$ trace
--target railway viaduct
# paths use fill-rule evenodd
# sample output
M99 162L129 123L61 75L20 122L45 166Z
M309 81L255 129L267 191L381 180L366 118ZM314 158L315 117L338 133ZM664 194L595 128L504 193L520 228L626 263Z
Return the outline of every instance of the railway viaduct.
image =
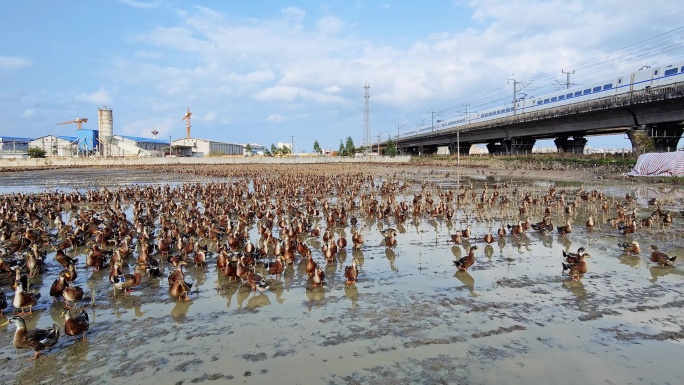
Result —
M530 153L537 139L554 139L559 152L582 153L587 142L586 136L625 133L630 138L634 150L638 151L638 137L646 136L652 138L657 152L675 151L684 130L684 82L659 87L649 88L631 93L617 95L589 101L454 127L448 127L411 136L397 138L396 145L401 154L412 155L427 155L436 153L438 147L447 146L451 153L468 154L472 144L486 144L490 154L517 154ZM388 141L381 141L372 145L382 151L386 146Z

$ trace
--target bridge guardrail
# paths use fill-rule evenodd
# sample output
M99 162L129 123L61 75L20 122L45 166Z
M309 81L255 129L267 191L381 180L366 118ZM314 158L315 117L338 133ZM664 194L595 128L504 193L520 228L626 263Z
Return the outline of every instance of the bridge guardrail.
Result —
M446 128L427 133L419 134L412 136L399 137L399 140L426 138L452 132L464 132L478 130L508 124L522 123L526 122L560 117L570 115L623 107L662 100L684 97L684 82L672 84L637 91L629 93L611 96L589 101L537 111L496 119L455 127Z

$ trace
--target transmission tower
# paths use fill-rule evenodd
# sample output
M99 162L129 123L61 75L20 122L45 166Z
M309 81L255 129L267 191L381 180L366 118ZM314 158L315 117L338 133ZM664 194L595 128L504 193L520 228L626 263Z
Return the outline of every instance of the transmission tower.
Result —
M370 123L369 102L370 96L369 91L370 85L367 81L364 86L365 92L364 96L365 100L364 113L364 124L363 141L364 153L369 152L371 144Z

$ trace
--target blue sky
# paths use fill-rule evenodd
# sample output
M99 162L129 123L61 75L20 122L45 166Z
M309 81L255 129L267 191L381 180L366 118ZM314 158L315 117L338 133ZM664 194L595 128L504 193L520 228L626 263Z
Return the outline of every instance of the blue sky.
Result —
M356 145L362 145L364 120L364 83L369 81L371 137L396 135L398 125L408 131L429 121L433 110L437 119L448 119L468 109L473 112L512 98L512 87L507 80L514 77L525 85L524 93L535 96L554 90L567 79L560 70L577 71L570 79L575 85L612 77L611 72L630 72L644 65L684 58L684 42L676 31L684 26L684 5L667 0L489 0L376 1L217 1L133 0L69 1L6 1L0 31L0 135L35 137L47 135L74 135L77 126L55 123L82 117L90 119L84 128L97 129L97 110L104 105L113 110L115 134L150 137L155 129L160 139L185 137L185 122L180 121L189 106L192 112L192 136L236 143L257 143L265 145L293 140L297 151L311 152L316 139L323 148L338 149L340 141L351 135ZM590 146L619 148L631 146L623 136L589 138ZM662 33L669 43L659 46L644 41ZM541 146L552 146L551 141L542 141ZM636 46L643 55L634 55Z

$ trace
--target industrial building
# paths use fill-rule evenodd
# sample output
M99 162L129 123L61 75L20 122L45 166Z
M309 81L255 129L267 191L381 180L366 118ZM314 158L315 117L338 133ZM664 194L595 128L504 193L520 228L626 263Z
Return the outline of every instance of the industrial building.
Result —
M114 135L111 141L111 148L110 150L111 156L122 156L127 157L131 156L148 157L161 157L169 148L169 142L167 141L157 139L122 135Z
M68 136L60 136L48 135L46 136L31 140L29 143L29 148L37 147L45 151L45 156L48 157L54 156L65 157L72 157L78 155L78 145L79 141L78 137Z
M12 157L25 156L28 150L31 138L27 138L4 136L0 136L0 157Z
M114 135L113 116L112 110L105 106L98 109L98 129L82 129L84 123L88 122L88 118L79 118L58 123L56 125L77 125L76 136L47 135L36 139L0 136L0 157L17 156L26 156L29 147L37 147L43 149L46 157L73 157L90 156L113 157L161 157L168 153L172 156L193 157L232 155L245 155L245 145L221 142L190 137L190 121L192 113L188 109L182 120L186 121L186 131L187 137L173 141L156 139L157 130L152 131L154 138L123 135ZM252 143L252 153L263 154L265 147Z
M171 150L171 155L182 157L199 157L210 156L233 155L244 155L244 145L240 144L234 144L195 138L184 138L172 141Z

